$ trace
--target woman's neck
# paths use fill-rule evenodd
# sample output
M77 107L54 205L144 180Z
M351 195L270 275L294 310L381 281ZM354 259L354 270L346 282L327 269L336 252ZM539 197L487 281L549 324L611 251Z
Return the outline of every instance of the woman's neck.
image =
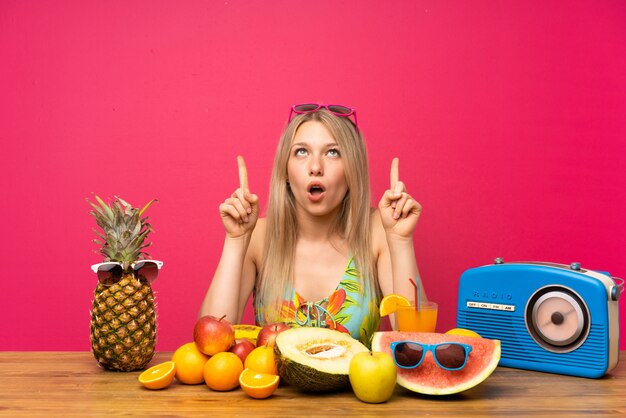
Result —
M348 255L348 248L345 239L336 231L331 230L332 221L325 221L316 217L311 222L308 218L306 222L299 222L296 246L297 251L305 251L309 256L313 254L325 254L330 248L345 257Z
M334 210L333 212L323 216L316 216L306 213L301 212L297 214L298 230L298 239L301 239L309 241L329 240L338 231L330 231L336 219L337 214Z
M330 235L330 231L332 223L330 219L306 216L306 219L298 218L298 238L310 241L327 240Z

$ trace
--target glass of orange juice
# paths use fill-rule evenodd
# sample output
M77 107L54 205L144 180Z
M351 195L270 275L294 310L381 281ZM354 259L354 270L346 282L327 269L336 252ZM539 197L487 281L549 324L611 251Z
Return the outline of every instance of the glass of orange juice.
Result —
M418 311L414 305L408 306L399 306L395 312L398 330L403 331L430 332L434 332L436 327L438 307L437 303L430 301L426 302L422 302Z

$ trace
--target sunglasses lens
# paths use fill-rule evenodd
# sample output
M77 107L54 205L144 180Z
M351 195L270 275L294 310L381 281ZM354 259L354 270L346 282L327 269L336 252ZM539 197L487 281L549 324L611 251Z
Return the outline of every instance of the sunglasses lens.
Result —
M437 360L441 366L445 368L452 369L456 369L461 368L464 364L466 360L466 353L464 347L460 345L456 344L443 344L436 347L435 351L435 355Z
M333 113L340 115L349 115L352 113L352 109L349 108L344 106L338 105L330 105L327 109Z
M316 110L320 107L316 104L302 104L294 106L294 110L297 112L304 113L311 112Z
M424 351L422 347L418 344L410 343L400 343L395 346L394 354L397 364L403 367L414 367L419 364L422 359L424 355Z
M149 261L141 261L135 264L135 272L138 277L145 280L149 282L153 282L157 278L158 272L158 266L155 262Z
M100 283L104 285L109 286L113 284L118 282L121 278L123 272L121 266L117 264L106 264L98 267L97 276Z

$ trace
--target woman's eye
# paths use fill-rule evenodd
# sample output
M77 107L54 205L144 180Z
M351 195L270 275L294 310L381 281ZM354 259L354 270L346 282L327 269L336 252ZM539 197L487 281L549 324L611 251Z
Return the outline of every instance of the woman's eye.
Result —
M332 148L334 149L329 149L327 152L328 155L332 157L339 157L340 155L339 150Z
M307 152L305 148L297 148L294 153L296 157L297 156L304 156L308 153Z

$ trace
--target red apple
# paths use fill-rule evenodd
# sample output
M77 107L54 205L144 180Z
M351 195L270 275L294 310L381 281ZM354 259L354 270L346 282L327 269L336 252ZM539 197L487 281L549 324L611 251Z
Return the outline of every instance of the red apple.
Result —
M264 326L259 333L257 339L257 347L268 345L268 346L273 347L275 343L276 336L281 332L286 330L290 328L290 326L284 323L275 323Z
M245 363L245 360L249 353L257 347L249 340L245 338L241 339L236 339L234 344L228 351L233 353L237 355L241 359L242 363Z
M233 344L235 337L235 332L231 323L223 317L219 318L209 315L200 318L196 323L194 329L194 340L199 350L203 353L212 356L217 353L227 351Z

